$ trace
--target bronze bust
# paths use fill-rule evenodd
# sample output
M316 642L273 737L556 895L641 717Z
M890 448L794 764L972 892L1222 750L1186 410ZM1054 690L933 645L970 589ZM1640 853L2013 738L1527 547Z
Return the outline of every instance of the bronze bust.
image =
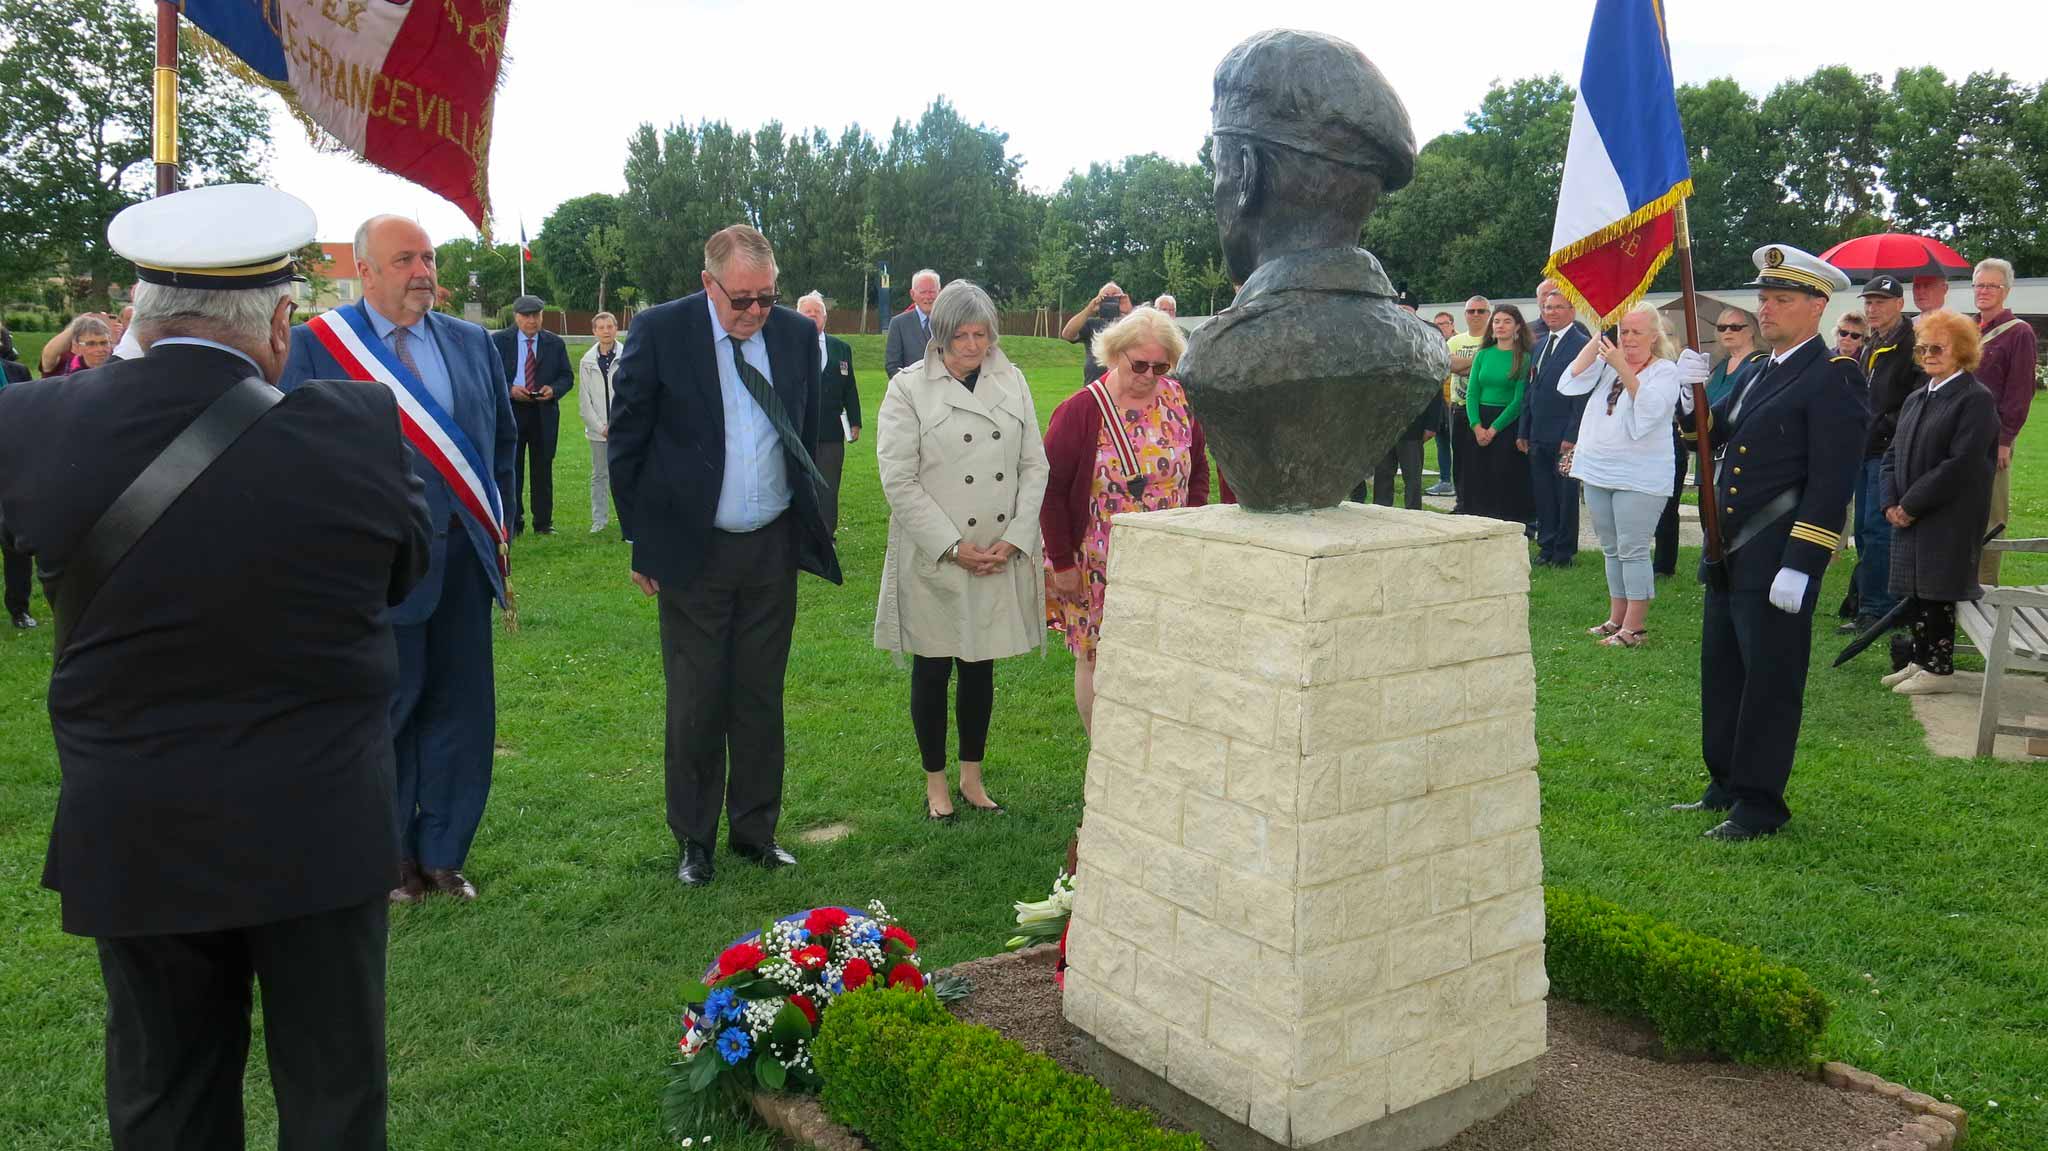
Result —
M1358 246L1362 226L1383 193L1404 186L1413 177L1417 148L1406 110L1382 74L1355 46L1325 34L1277 29L1250 37L1227 54L1216 70L1212 111L1216 210L1227 269L1244 286L1234 304L1194 332L1178 372L1215 456L1243 507L1262 512L1334 507L1354 488L1436 394L1449 369L1443 337L1432 325L1397 305L1396 291L1375 257Z

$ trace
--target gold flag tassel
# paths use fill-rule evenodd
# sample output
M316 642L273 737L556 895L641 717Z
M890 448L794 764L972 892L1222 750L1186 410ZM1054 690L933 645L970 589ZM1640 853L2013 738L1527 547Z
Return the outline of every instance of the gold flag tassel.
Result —
M501 542L499 554L504 581L505 605L502 612L503 629L509 634L516 634L519 629L516 597L510 573L509 545Z

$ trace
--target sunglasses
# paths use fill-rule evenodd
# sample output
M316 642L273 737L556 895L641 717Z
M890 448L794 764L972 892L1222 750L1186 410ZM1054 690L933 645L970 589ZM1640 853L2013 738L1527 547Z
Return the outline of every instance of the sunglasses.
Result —
M1866 333L1844 329L1837 329L1835 333L1838 339L1853 340L1861 341L1866 338Z
M758 306L765 311L773 308L779 299L779 294L774 292L743 296L734 296L715 275L712 280L728 298L730 306L737 312L743 313Z
M1168 362L1156 362L1134 359L1130 359L1129 363L1132 373L1139 376L1154 375L1163 376L1172 369L1172 364Z
M1914 345L1913 351L1916 355L1924 357L1931 355L1936 356L1945 355L1948 349L1945 344L1936 344L1921 343Z
M1464 314L1471 315L1482 315L1487 313L1490 309L1482 308L1466 308Z
M1747 329L1748 325L1744 323L1728 324L1722 324L1716 323L1715 327L1717 331L1725 333L1743 331Z

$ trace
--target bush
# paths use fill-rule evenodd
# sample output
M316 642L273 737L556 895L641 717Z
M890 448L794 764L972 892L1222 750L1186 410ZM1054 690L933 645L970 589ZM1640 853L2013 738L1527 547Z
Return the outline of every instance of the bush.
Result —
M15 332L46 332L53 333L61 330L69 321L69 317L56 313L40 310L8 311L0 319L8 330Z
M1559 995L1621 1014L1649 1019L1670 1050L1704 1050L1751 1065L1797 1065L1808 1061L1829 1019L1830 1005L1802 971L1768 962L1757 949L1733 945L1629 912L1604 900L1552 889L1547 891L1546 965L1553 990Z
M1047 1057L1028 1052L988 1028L957 1022L931 995L871 987L842 997L827 1012L813 1047L813 1063L824 1081L821 1099L833 1118L863 1133L877 1151L1201 1151L1196 1136L1163 1132L1140 1113L1116 1106L1100 1083L1064 1070Z

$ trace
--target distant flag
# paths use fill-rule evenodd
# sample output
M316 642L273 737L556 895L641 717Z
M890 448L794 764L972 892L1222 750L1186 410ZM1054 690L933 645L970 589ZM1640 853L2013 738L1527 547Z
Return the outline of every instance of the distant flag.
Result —
M522 219L520 225L520 253L522 261L529 262L533 259L533 254L525 232Z
M1676 232L1674 210L1692 191L1687 152L1678 112L1663 13L1665 0L1597 0L1574 113L1547 271L1576 305L1611 325L1646 293L1658 272L1673 255Z
M183 14L209 38L208 49L239 75L277 91L317 142L351 152L373 165L421 185L451 201L488 237L491 209L487 178L495 93L500 79L508 0L437 0L431 3L372 0L182 0Z

